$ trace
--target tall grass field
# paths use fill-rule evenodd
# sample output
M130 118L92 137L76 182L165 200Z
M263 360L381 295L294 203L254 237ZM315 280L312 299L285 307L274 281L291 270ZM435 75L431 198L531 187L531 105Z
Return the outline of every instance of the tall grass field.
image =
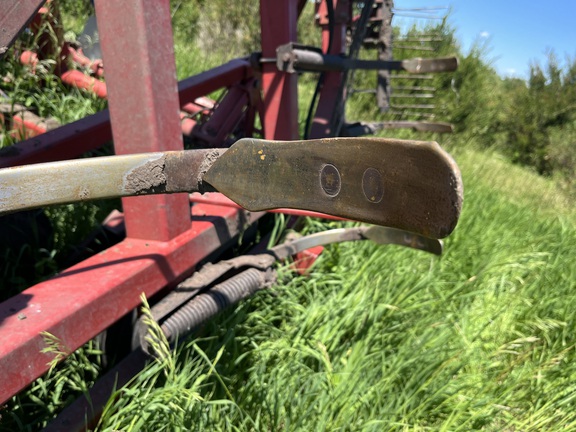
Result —
M177 352L152 363L134 382L110 401L97 430L153 430L444 431L535 431L576 429L575 311L576 307L576 230L574 209L555 189L555 184L493 156L467 149L455 151L465 182L465 203L462 218L454 234L447 239L445 255L439 258L403 248L362 243L333 245L324 252L309 277L293 277L242 304L203 330L205 336L183 342ZM310 222L309 229L317 229L316 222Z

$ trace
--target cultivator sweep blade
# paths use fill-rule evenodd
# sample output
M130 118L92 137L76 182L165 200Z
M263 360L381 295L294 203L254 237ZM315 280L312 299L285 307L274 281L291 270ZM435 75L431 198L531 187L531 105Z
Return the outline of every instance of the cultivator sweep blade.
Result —
M315 211L346 218L406 230L433 238L442 238L451 233L457 223L462 203L462 184L458 167L452 159L437 143L386 139L342 138L301 141L274 141L245 138L238 141L229 150L219 149L177 151L95 158L24 166L0 170L0 214L36 207L105 198L168 193L219 191L243 207L251 211L287 208Z

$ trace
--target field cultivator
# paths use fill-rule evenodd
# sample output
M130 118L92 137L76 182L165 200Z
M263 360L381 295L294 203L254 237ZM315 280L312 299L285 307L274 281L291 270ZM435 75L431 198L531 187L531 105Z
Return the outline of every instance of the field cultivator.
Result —
M408 120L380 123L346 122L345 104L356 69L369 69L378 74L378 103L390 100L390 70L419 75L455 70L457 62L455 58L394 60L391 56L391 1L323 0L315 3L317 22L322 32L322 48L297 45L296 25L307 0L260 0L262 51L177 82L169 0L134 0L110 2L96 0L97 34L93 22L84 32L99 36L98 47L44 44L43 48L59 53L63 66L57 70L62 80L108 99L108 109L70 124L29 132L31 125L18 128L24 140L0 151L0 215L50 205L122 196L122 209L107 220L106 227L119 233L123 240L0 304L0 368L4 374L0 389L0 404L7 401L47 371L54 354L44 353L46 332L58 338L65 353L72 352L139 307L141 293L158 301L151 311L170 340L183 336L224 308L275 282L274 263L295 256L302 272L327 243L368 239L381 244L398 244L440 255L443 246L439 239L449 235L457 223L462 203L462 183L455 162L436 143L357 137L380 129L408 127L424 131L447 132L449 124ZM218 261L227 254L240 236L253 237L269 211L293 215L355 220L380 226L336 230L291 240L268 250L258 245L249 254ZM114 383L123 384L146 359L142 323L137 323L127 344L135 350L92 390L90 407L82 397L54 423L53 429L83 426L85 416L92 417L108 396ZM56 0L45 6L41 0L5 0L0 22L0 54L4 54L22 29L35 24L39 13L53 17ZM298 75L309 71L321 73L302 141L298 126ZM0 104L4 124L32 117L20 105ZM113 139L115 156L75 159ZM358 59L361 47L374 43L379 49L378 60ZM43 52L24 52L19 59L33 68ZM217 102L208 96L221 88L226 92Z

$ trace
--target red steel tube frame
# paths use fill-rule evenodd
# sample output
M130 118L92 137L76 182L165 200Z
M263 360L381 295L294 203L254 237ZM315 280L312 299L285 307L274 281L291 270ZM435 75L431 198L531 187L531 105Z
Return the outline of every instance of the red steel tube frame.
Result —
M55 356L41 353L46 346L41 332L48 332L59 339L65 352L71 352L102 331L139 304L139 294L144 293L148 296L176 283L191 273L197 263L232 239L243 225L260 217L261 213L249 215L229 205L195 204L190 218L188 197L176 197L138 204L125 200L124 207L128 214L128 238L119 244L0 304L0 368L3 372L3 382L0 388L0 405L48 370L48 364ZM97 0L96 5L105 60L111 113L106 111L19 144L0 157L0 167L75 157L108 141L113 131L116 150L121 153L181 148L181 136L178 121L178 93L182 105L219 88L237 83L255 74L246 60L234 60L218 68L176 83L168 0L127 0L119 3ZM265 139L294 139L298 137L297 76L280 72L271 65L263 65L262 81ZM261 0L263 56L274 56L276 46L296 40L296 20L305 2L301 0ZM134 73L145 76L135 84L132 75L125 70L127 60ZM117 31L123 28L127 29L120 38ZM111 38L116 45L121 39L123 44L113 48ZM127 59L125 54L131 50L135 53Z
M205 204L194 206L192 216L192 228L167 242L128 238L119 244L68 269L50 280L36 285L0 304L0 369L2 373L2 384L0 388L0 405L47 371L54 354L41 353L46 346L41 332L47 332L59 338L63 352L70 353L108 327L138 305L141 292L150 296L167 286L175 284L191 273L196 264L210 254L232 240L242 226L257 219L261 214L245 215L242 211L229 207Z
M3 11L0 17L0 59L18 35L34 17L36 13L41 7L45 0L5 0L2 4Z
M293 140L298 138L298 108L297 75L278 71L275 64L268 63L262 65L262 84L264 107L264 117L263 121L265 132L264 139ZM296 40L297 24L299 9L299 0L260 0L262 55L265 59L275 57L277 47Z
M343 54L346 46L346 29L351 13L351 0L324 0L318 6L318 10L319 22L322 28L322 50L328 54ZM329 136L333 136L333 132L330 128L330 123L335 107L341 106L340 101L338 99L339 89L343 79L343 73L336 71L324 73L324 83L321 90L319 101L311 127L310 136L311 139ZM327 52L329 44L330 34L329 26L326 19L327 13L326 1L333 1L336 22L332 23L333 29L332 45L329 53Z
M30 139L17 143L10 147L0 150L0 168L36 163L76 158L89 151L98 148L112 139L112 132L110 124L110 115L108 109ZM229 87L253 75L249 62L243 59L235 59L223 65L178 82L180 105L184 105L221 88Z

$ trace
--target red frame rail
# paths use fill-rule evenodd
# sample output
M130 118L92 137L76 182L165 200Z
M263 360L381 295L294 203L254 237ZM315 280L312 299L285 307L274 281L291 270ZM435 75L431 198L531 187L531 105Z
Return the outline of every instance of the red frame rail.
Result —
M249 214L217 198L211 202L205 199L191 205L186 194L129 198L122 200L128 237L119 244L84 261L0 304L0 370L4 371L0 391L0 405L47 371L55 355L41 352L46 347L42 333L46 331L59 339L65 352L70 353L138 306L141 292L149 296L175 284L191 274L198 262L215 251L226 247L245 225L258 219L263 213ZM77 157L113 139L116 154L182 149L183 145L178 108L220 88L229 88L251 77L261 77L263 137L267 139L297 139L298 135L297 75L280 72L273 63L254 69L247 60L238 59L177 83L170 20L169 0L127 0L120 2L97 0L96 7L102 48L105 59L109 109L76 122L22 142L0 154L1 167ZM307 0L261 0L262 57L273 57L277 46L296 40L297 19ZM340 73L331 73L318 107L311 138L323 137L327 132L321 128L336 102L327 94L329 88L339 85ZM339 25L333 52L339 52L344 45L345 33ZM350 10L347 0L332 0L339 10ZM322 36L326 47L328 34L325 29Z

